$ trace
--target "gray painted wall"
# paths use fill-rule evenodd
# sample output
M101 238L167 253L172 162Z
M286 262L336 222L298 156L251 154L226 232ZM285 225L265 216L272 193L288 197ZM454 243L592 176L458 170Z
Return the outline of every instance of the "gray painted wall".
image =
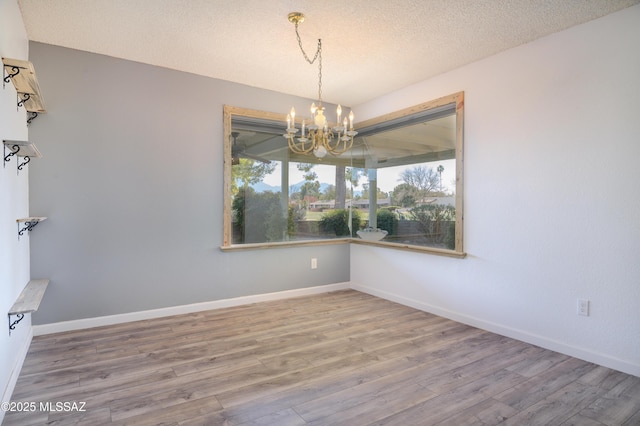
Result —
M292 105L303 111L310 101L251 87L94 54L38 43L30 43L30 60L34 63L49 113L35 119L30 127L30 137L44 155L30 171L30 201L32 214L50 217L31 236L31 276L52 279L40 309L33 317L34 325L130 312L350 281L348 244L221 253L223 218L223 136L222 117L224 104L269 111L288 111ZM310 270L310 257L318 258L318 270Z

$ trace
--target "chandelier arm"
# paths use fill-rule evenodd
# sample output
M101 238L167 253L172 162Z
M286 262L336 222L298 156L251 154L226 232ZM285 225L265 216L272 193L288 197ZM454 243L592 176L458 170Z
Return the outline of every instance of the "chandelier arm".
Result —
M338 133L338 137L333 142L333 138L330 138L324 142L325 147L330 154L334 155L339 155L351 149L353 145L353 137L348 137L342 136L341 138Z
M297 154L308 154L315 148L313 139L309 139L309 147L306 147L306 142L300 142L296 143L294 136L287 136L288 145L291 151Z

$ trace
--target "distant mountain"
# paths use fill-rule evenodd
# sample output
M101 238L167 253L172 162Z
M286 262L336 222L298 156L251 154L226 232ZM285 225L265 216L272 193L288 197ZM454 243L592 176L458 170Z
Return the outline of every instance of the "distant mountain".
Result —
M281 191L280 186L275 186L266 184L262 182L260 182L250 186L257 192L264 192L269 191L277 193ZM289 186L289 192L298 192L305 182L306 181L301 181L297 183ZM324 183L320 183L320 191L321 193L325 192L333 184Z
M290 185L289 188L290 192L296 192L300 191L301 187L304 185L305 181L301 181L297 183ZM320 191L321 193L326 192L326 190L333 184L324 183L320 183Z
M274 186L266 184L262 182L258 183L250 186L258 193L269 191L276 193L281 191L279 186Z

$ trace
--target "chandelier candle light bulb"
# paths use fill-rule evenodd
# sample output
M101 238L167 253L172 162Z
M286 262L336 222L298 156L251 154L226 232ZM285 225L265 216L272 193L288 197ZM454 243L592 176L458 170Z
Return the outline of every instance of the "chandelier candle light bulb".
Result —
M326 124L326 119L323 112L325 108L319 107L316 114L315 118L315 122L316 126L324 128Z

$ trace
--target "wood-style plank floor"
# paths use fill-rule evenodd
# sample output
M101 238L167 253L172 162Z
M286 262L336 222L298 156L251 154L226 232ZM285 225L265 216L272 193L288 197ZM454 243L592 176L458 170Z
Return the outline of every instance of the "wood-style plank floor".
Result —
M34 337L14 392L13 401L36 402L36 411L6 414L4 425L109 425L417 425L640 425L640 378L507 338L355 291L350 290L57 334Z

